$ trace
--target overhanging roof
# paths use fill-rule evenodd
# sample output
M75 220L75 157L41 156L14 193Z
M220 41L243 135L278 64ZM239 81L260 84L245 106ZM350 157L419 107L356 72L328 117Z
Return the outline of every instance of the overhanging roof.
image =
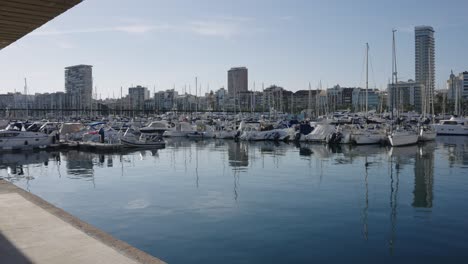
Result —
M83 0L0 0L0 49L2 49L49 21L61 14L82 1Z

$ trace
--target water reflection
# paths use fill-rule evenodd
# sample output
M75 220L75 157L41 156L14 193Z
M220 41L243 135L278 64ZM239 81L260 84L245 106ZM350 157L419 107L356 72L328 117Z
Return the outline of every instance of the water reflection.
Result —
M445 171L446 167L459 169L468 164L468 139L461 137L438 137L436 142L397 148L378 146L332 146L317 144L291 144L267 142L238 142L226 140L169 140L165 149L151 152L140 150L127 153L96 154L89 152L68 151L62 152L0 153L0 175L20 184L40 181L40 173L61 177L69 184L86 181L107 186L114 193L108 194L117 200L125 198L125 193L138 193L142 190L149 189L149 194L141 191L146 201L172 208L180 214L184 212L192 217L171 215L171 222L183 218L216 216L220 220L225 214L234 219L240 215L254 220L267 219L273 223L278 220L278 226L266 226L264 230L275 230L290 225L299 230L301 219L309 221L302 226L304 233L311 232L312 226L317 225L326 230L332 224L319 221L340 222L331 228L346 225L355 231L353 240L364 244L379 238L386 254L392 255L400 253L406 242L409 223L420 220L418 213L435 215L438 210L432 210L445 201L440 194L444 178L435 174ZM190 204L193 200L204 206L197 206L196 210L184 204ZM101 180L100 175L113 175L120 172L121 177L111 177ZM294 229L283 230L283 235L294 234ZM92 185L88 182L80 191L84 192ZM141 208L141 204L129 203L135 208ZM132 201L140 201L141 197L132 197ZM148 207L146 214L151 215L152 208ZM248 230L261 233L261 228ZM120 190L112 184L123 186ZM331 219L344 217L343 221ZM127 190L128 185L136 189ZM180 195L182 202L177 200Z
M419 148L419 152L415 157L414 174L415 178L414 183L414 192L413 190L414 197L412 205L414 207L432 208L433 199L434 170L435 148L435 143L431 142L422 147Z
M228 155L229 165L234 168L238 168L240 169L243 167L248 167L249 165L249 154L248 156L249 148L249 144L245 142L228 141L226 144L227 144L228 150Z

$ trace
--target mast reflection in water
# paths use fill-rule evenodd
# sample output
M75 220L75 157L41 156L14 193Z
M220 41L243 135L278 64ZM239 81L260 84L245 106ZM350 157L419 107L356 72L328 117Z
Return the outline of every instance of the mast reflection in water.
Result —
M468 139L461 137L438 137L436 142L400 148L389 148L377 146L342 146L332 147L323 145L262 142L253 143L218 140L168 140L166 148L156 151L140 150L127 153L99 154L75 151L59 152L0 153L0 176L64 209L82 219L141 249L157 256L170 263L200 262L207 263L262 263L274 261L280 263L308 263L312 262L343 263L351 256L360 262L374 263L374 256L390 256L419 255L418 260L431 262L433 255L464 255L468 248L464 234L468 233L466 194L467 189Z

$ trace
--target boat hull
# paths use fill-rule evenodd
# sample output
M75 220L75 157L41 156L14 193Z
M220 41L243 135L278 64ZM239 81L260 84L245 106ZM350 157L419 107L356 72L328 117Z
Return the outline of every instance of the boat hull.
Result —
M163 148L165 147L165 143L164 141L156 142L147 142L135 141L131 140L121 139L121 143L127 147L140 148Z
M368 133L370 134L354 134L352 137L352 139L356 145L363 145L380 144L382 140L382 135L376 134L372 134Z
M435 125L433 126L435 130L438 135L451 135L468 136L468 127L463 125L442 125L438 124L440 125Z
M395 135L389 135L388 138L390 143L392 147L405 146L416 144L418 143L419 134L397 134Z

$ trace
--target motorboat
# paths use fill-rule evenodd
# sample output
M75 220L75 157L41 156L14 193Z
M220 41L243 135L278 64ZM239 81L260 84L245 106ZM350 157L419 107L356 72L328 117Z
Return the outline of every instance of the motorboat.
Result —
M169 129L171 130L166 130L163 134L164 137L187 137L188 134L194 132L195 130L193 126L188 122L180 122L175 124L174 128Z
M163 148L165 147L165 143L162 137L161 133L141 133L141 134L138 138L133 134L129 134L129 128L125 133L120 139L121 144L122 144L127 147L138 148Z
M0 133L0 150L19 150L24 149L45 148L51 144L52 144L52 140L55 135L48 135L44 133L40 132L22 131L6 130L2 130Z
M140 132L143 133L150 134L157 133L163 135L164 132L168 130L173 130L173 127L166 121L152 121L148 126L140 128Z
M438 124L434 124L433 126L435 130L435 132L439 135L464 135L464 136L468 135L468 121L464 118L452 117L448 120L441 120Z

